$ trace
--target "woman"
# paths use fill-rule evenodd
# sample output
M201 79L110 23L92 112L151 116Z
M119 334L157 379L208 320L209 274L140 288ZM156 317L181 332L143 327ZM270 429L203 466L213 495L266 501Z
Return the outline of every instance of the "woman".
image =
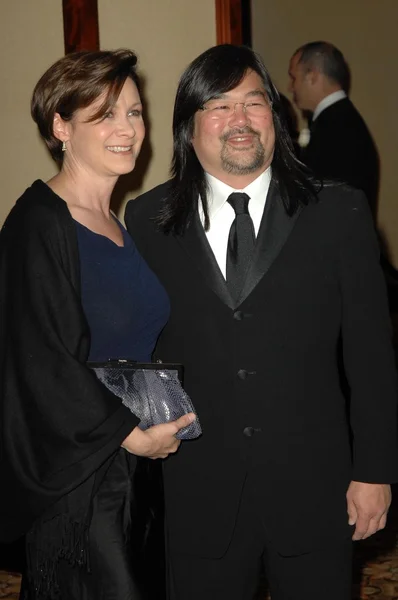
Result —
M11 541L26 533L27 573L20 597L31 600L52 598L136 600L140 597L135 579L133 558L134 532L131 522L134 500L133 479L137 456L164 458L179 447L175 434L195 418L191 413L174 422L140 431L137 418L99 383L85 362L127 357L140 361L149 361L158 335L169 316L168 295L138 253L131 238L110 211L110 197L118 177L133 170L145 133L136 70L136 56L128 50L81 52L64 57L49 68L36 85L32 100L32 115L54 159L62 163L59 173L47 183L39 180L26 190L10 213L0 235L1 378L2 480L6 482L7 496L1 498L1 540Z

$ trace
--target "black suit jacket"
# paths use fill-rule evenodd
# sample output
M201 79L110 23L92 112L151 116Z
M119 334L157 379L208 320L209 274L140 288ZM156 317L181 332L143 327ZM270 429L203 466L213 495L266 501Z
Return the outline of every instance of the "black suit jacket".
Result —
M303 150L302 157L303 162L313 170L316 175L328 179L341 181L364 191L368 199L373 214L375 214L379 182L379 162L377 150L365 122L350 100L346 98L335 103L321 112L311 125L311 135L309 145Z
M238 307L232 301L198 218L181 238L161 233L154 220L166 191L165 184L128 203L125 222L142 254L165 286L171 298L171 317L159 340L156 353L161 360L180 361L185 365L185 386L197 409L203 430L202 438L182 444L178 454L165 461L165 490L169 543L178 550L198 555L221 557L230 541L245 480L249 476L256 490L257 505L269 536L284 555L303 552L331 538L349 535L345 494L351 479L368 482L389 482L397 479L396 379L384 282L378 263L378 248L368 207L362 193L342 186L324 188L318 204L311 204L289 219L283 208L277 185L272 181L257 241L253 263ZM343 338L345 365L352 392L350 411L354 441L351 455L347 408L340 388L336 352L340 334Z

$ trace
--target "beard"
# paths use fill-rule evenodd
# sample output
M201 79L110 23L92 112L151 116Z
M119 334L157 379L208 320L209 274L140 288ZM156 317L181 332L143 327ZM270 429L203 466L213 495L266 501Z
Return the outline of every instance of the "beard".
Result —
M221 156L222 169L228 173L236 175L246 175L256 171L264 165L265 161L265 149L260 140L259 134L250 127L245 127L241 129L235 129L223 135L220 139L222 143ZM227 142L230 137L237 134L249 134L254 136L251 149L243 148L240 150L236 148L232 154L228 147Z

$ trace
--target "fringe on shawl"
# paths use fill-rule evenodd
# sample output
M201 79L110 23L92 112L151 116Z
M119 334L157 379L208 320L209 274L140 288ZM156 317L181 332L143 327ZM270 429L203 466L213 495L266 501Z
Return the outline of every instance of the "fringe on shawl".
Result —
M26 536L26 556L27 560L26 575L29 586L30 593L35 595L31 600L57 600L60 595L60 585L61 581L60 572L61 561L65 561L70 565L84 569L90 573L89 548L89 529L91 521L93 495L95 491L96 474L95 473L77 488L68 494L47 511L45 515L37 520Z
M61 561L65 560L72 566L76 566L90 571L88 544L89 523L73 522L69 514L62 514L44 522L42 521L33 527L26 537L27 575L30 590L34 593L37 600L56 600L60 595L60 587L59 566Z

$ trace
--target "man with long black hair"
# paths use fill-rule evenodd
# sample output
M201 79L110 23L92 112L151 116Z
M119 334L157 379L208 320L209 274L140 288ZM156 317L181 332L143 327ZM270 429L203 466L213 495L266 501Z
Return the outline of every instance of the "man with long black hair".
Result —
M164 464L169 588L171 600L250 600L255 594L261 563L265 567L273 600L350 600L351 540L365 538L384 527L390 500L390 483L397 478L396 383L385 289L378 262L378 249L369 209L362 192L340 185L323 186L310 178L302 164L295 158L282 116L279 96L260 58L248 48L222 45L207 50L189 65L179 82L173 120L174 148L171 180L127 204L126 221L140 251L163 283L171 299L171 316L158 341L155 358L184 363L186 389L196 406L204 433L200 439L183 444L177 456ZM340 389L336 353L341 339L351 395L349 408Z

